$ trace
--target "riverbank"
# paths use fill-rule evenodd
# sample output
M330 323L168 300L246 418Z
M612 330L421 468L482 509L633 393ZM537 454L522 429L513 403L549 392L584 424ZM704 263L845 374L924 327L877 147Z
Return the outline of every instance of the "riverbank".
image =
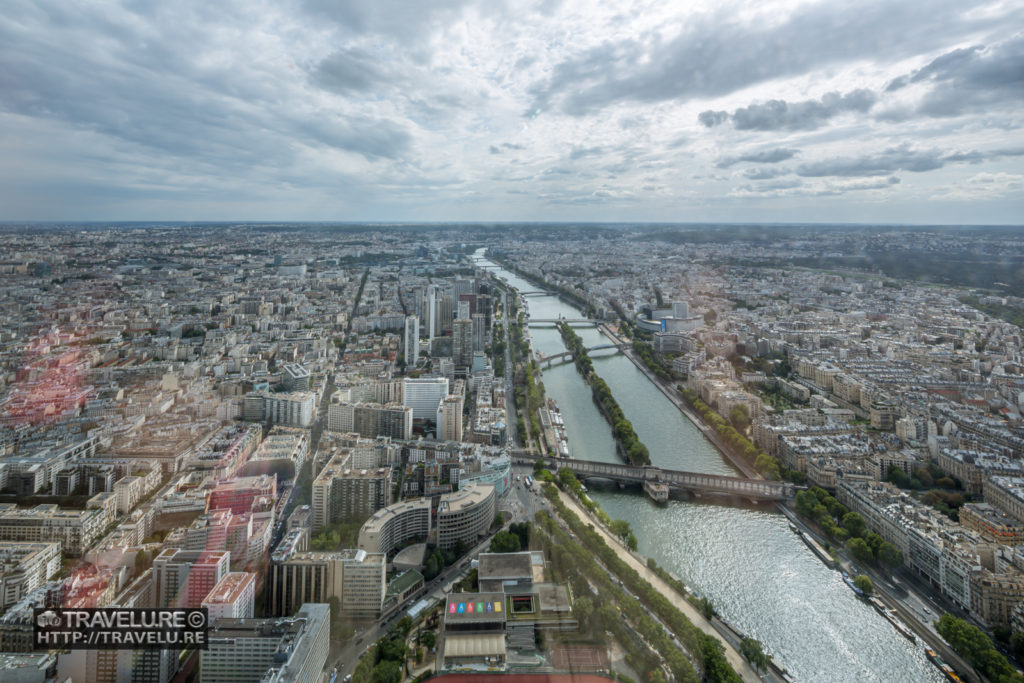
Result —
M919 617L903 603L888 580L858 563L856 572L868 574L875 588L874 594L890 609L894 609L904 623L912 629L920 641L940 654L944 660L952 665L963 678L971 683L984 683L976 671L937 634L920 621ZM818 544L822 545L828 542L816 531L812 528L793 510L783 503L779 503L778 508L789 520ZM842 548L835 550L839 560L836 569L852 574L854 564Z
M716 448L727 463L745 476L752 479L764 479L761 475L748 463L741 457L734 453L716 432L703 422L681 398L670 383L666 383L655 375L636 356L628 347L622 349L623 354L678 408L680 412L696 426L710 443ZM615 343L622 343L623 339L618 335L612 332L606 324L601 324L598 328L601 332Z
M715 638L723 647L727 661L745 682L755 683L763 681L733 644L718 631L698 610L657 574L647 566L645 558L634 551L630 551L619 538L610 533L600 521L581 506L577 500L559 488L559 498L563 504L581 518L591 520L594 528L609 547L613 549L618 557L661 593L671 604L679 610L699 629L704 633Z

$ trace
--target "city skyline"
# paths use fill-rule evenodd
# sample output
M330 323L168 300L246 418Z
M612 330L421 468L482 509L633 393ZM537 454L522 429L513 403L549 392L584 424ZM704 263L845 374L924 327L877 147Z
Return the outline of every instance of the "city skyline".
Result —
M1024 40L1018 32L1024 9L992 3L931 3L926 14L914 3L746 3L670 8L642 3L603 8L587 3L537 3L526 7L455 2L422 7L393 3L338 5L308 1L277 7L180 5L155 9L112 3L85 8L14 3L0 21L2 155L0 185L6 220L518 221L1015 223L1022 214L1024 135L1020 134Z

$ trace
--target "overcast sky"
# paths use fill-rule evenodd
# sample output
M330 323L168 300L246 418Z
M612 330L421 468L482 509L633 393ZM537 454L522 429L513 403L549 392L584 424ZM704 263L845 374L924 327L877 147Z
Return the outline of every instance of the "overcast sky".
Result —
M0 18L0 220L417 220L888 221L915 223L1024 223L1024 3L963 0L716 2L519 2L439 0L147 1L5 0Z

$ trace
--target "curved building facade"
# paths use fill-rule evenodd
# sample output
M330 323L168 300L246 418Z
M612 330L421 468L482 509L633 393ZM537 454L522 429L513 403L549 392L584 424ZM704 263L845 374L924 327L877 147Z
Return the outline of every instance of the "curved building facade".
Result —
M496 502L495 485L470 482L458 491L442 495L437 510L437 545L443 549L449 549L457 545L459 540L471 546L487 531L494 519Z
M428 537L431 527L431 500L427 498L420 498L391 505L377 510L361 527L358 539L358 548L371 553L389 553L394 549L409 540Z

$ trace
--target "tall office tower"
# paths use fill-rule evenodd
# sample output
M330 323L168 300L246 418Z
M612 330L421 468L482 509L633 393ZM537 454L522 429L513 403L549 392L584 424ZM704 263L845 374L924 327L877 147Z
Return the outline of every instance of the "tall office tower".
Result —
M442 441L462 441L463 433L463 410L464 396L460 394L455 394L445 398L438 407L438 438Z
M492 323L493 299L489 294L482 294L477 294L476 303L476 313L482 313L485 317L486 324L489 328Z
M434 285L429 285L426 290L425 307L427 332L430 342L433 342L434 338L440 334L440 328L438 327L439 317L439 299L437 287Z
M457 302L457 308L456 319L470 319L471 315L471 310L470 301L460 298Z
M472 279L458 278L454 280L453 287L454 298L457 299L464 294L470 294L474 292L474 283Z
M403 405L413 407L413 419L436 420L436 414L438 405L443 398L448 395L449 383L447 377L430 377L428 378L404 378L403 383Z
M252 681L267 683L315 683L321 680L328 656L331 615L329 605L322 603L305 603L294 617L266 619L224 619L209 630L208 649L200 651L200 676L203 683L240 683Z
M165 548L153 561L156 607L200 607L202 602L217 584L228 573L230 553L226 551L191 551L178 548Z
M406 365L411 368L415 367L418 361L419 343L419 317L415 315L405 317L404 342L404 353Z
M458 319L453 322L453 345L452 349L453 361L457 367L467 367L472 363L473 341L473 321L468 319Z
M440 326L440 331L444 333L452 331L452 323L454 319L454 303L453 298L449 292L441 297L439 306Z
M480 313L476 313L472 315L472 347L474 352L480 351L484 351L487 337L486 332L487 327L486 323L486 319L484 315Z

